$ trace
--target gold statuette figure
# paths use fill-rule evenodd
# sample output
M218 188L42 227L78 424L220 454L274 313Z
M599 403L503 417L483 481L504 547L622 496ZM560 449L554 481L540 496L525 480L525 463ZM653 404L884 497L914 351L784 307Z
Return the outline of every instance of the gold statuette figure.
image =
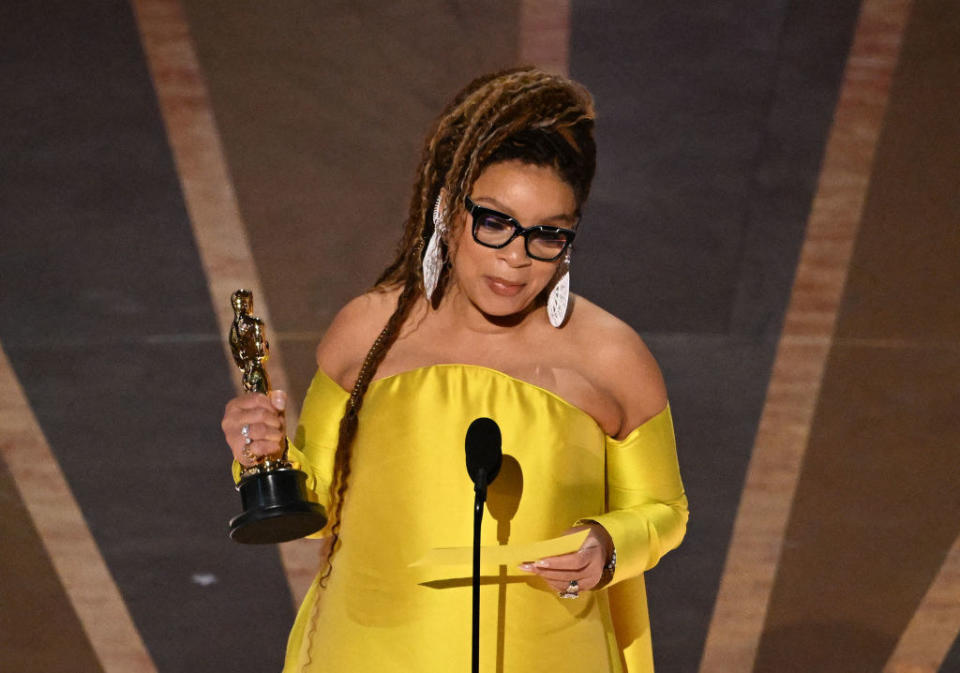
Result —
M309 500L306 485L306 476L286 459L286 438L278 446L276 455L243 470L238 485L244 511L229 522L231 538L240 543L275 543L300 538L320 530L327 523L323 506ZM263 321L252 315L253 297L249 290L240 289L233 293L231 300L235 316L228 336L234 359L242 374L243 386L248 393L266 393L270 390L268 377L264 365L270 354Z
M243 386L247 392L268 393L269 383L264 365L269 357L269 345L265 337L263 321L252 315L253 303L252 293L248 290L239 289L232 296L232 304L235 316L229 335L229 340L235 362L243 372Z

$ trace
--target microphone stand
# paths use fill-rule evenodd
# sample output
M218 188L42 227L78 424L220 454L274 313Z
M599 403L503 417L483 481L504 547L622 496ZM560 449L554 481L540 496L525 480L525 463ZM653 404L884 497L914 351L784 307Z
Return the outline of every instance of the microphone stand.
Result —
M474 485L475 495L474 514L472 601L472 673L479 673L479 591L480 569L480 534L484 504L486 499L488 484L497 477L502 463L502 438L499 427L491 418L482 417L474 420L468 428L465 439L465 453L467 470Z
M487 472L485 468L479 468L475 485L474 522L473 549L472 610L472 673L479 673L479 620L480 556L480 537L483 509L487 493Z

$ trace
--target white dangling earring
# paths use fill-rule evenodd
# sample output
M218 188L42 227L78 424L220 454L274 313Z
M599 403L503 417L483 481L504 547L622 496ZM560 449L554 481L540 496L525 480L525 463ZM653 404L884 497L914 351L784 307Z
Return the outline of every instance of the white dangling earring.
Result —
M429 240L425 254L422 261L422 272L425 296L429 302L436 289L443 264L442 253L440 246L441 239L446 230L445 214L442 204L442 193L437 199L433 211L433 218L434 230Z
M570 260L569 251L563 260L566 270L554 286L549 295L547 305L548 318L551 325L556 328L560 328L566 318L569 298L570 276L569 270Z

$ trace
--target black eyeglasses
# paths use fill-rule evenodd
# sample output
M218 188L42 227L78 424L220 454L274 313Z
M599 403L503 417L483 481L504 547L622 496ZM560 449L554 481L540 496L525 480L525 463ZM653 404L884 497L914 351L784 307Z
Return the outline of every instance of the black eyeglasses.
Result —
M525 228L513 217L491 209L477 205L467 196L465 200L466 209L473 219L472 235L476 242L487 247L498 249L505 247L517 236L523 236L526 254L531 258L542 261L555 261L564 253L575 237L575 230L542 225Z

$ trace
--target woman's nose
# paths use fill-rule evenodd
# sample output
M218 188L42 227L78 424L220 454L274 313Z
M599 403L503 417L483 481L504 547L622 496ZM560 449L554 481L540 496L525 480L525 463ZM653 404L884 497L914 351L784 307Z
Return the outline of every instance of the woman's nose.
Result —
M525 242L522 236L517 236L506 246L499 249L501 256L509 265L517 267L521 266L525 266L531 263L531 258L527 255L525 247Z

